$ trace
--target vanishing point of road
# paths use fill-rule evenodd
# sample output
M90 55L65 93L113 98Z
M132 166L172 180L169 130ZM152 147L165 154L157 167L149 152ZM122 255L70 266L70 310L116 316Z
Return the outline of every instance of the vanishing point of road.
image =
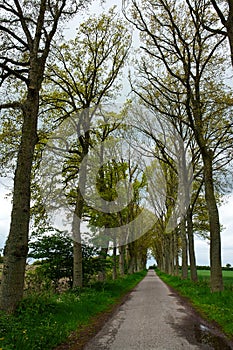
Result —
M153 270L149 270L147 275L132 292L126 302L120 306L111 318L106 323L101 330L84 348L84 350L179 350L183 349L187 350L208 349L222 350L233 349L233 343L228 340L214 327L199 317L190 306L170 290L159 278Z

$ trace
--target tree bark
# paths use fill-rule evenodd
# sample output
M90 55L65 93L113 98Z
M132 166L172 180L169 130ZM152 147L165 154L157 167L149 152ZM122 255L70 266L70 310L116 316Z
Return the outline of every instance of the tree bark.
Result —
M186 227L186 223L185 219L183 219L180 225L181 232L182 250L182 279L187 279L188 277L188 263L187 246L187 242Z
M169 268L171 276L172 275L174 275L174 260L175 262L174 253L174 234L172 233L170 237L170 268Z
M197 282L198 279L196 265L196 259L195 255L194 240L193 227L192 216L192 212L189 205L189 207L187 213L187 223L188 241L189 254L190 266L190 270L191 280L195 282Z
M124 276L125 272L124 270L125 268L125 263L124 265L125 259L125 246L120 246L119 249L119 267L120 275L123 276Z
M128 250L127 248L128 258L128 272L129 274L133 274L135 272L136 264L136 257L134 252L135 250L135 242L132 242L128 244Z
M14 180L13 205L11 216L11 222L9 235L4 250L4 263L1 286L0 304L0 308L9 312L13 312L22 298L23 294L25 269L28 250L28 238L30 215L30 199L31 173L34 151L35 146L37 142L37 119L39 104L39 89L29 89L28 95L23 108L23 114L24 118L23 123L21 141L18 156Z
M78 183L77 196L74 213L73 222L73 287L83 287L83 272L82 254L81 231L81 222L83 214L84 206L84 202L83 195L86 189L87 176L88 166L88 160L87 156L89 151L90 138L89 131L90 130L86 131L83 139L82 150L82 160L81 165L79 169L79 179ZM84 117L84 121L88 126L90 122L89 115L87 111Z
M210 280L211 284L211 288L212 292L219 292L223 290L222 268L221 265L221 240L219 214L217 205L214 191L213 178L213 153L210 149L209 151L205 150L202 154L204 166L204 175L205 195L208 209L210 229L210 256L211 278Z
M84 201L82 196L79 189L78 189L78 193L74 212L73 225L73 233L72 231L73 237L73 288L78 287L82 287L83 285L83 276L82 257L82 253L81 232L81 220L83 212Z
M106 278L106 274L105 263L108 251L108 247L104 248L102 246L100 254L100 258L103 262L104 263L101 271L99 271L98 276L98 280L104 282Z
M81 220L83 215L84 201L82 194L85 190L87 175L87 158L83 157L82 165L79 171L79 181L78 185L77 196L74 213L73 222L73 287L83 287L83 273L82 254L81 231ZM88 153L88 146L84 151L85 155Z
M117 251L116 244L115 246L116 241L114 242L113 253L113 270L112 274L113 280L116 280L117 278Z
M178 245L179 247L178 241L179 233L178 235L178 230L176 227L175 232L174 239L174 243L175 259L175 265L174 272L175 276L178 276L179 274L179 249Z
M170 272L170 244L169 235L165 233L164 236L165 247L164 252L165 271L165 273L169 274Z

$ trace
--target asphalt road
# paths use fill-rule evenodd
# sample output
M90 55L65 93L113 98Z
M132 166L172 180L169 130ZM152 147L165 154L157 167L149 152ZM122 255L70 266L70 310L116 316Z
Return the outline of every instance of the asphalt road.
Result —
M104 325L102 329L84 348L84 350L170 350L179 350L183 349L187 350L206 349L224 350L233 349L233 344L226 340L222 334L215 328L204 321L194 312L190 306L170 290L158 277L153 270L149 270L147 276L144 278L130 295L127 301L122 305L119 308L108 322Z

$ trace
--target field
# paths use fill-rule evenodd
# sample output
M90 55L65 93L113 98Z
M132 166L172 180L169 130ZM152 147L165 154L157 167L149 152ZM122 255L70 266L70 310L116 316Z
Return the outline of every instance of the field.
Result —
M224 291L220 293L211 293L210 290L209 283L210 271L206 270L198 270L198 275L199 281L196 283L192 282L189 280L183 280L179 277L170 276L163 273L159 271L156 271L157 273L163 281L178 291L179 294L187 298L191 303L197 311L199 311L202 316L208 320L217 322L222 330L230 337L233 338L233 271L223 271L224 287Z
M222 271L224 279L227 278L232 278L233 280L233 270L224 270ZM209 277L210 275L210 270L198 270L198 276L203 277Z
M224 270L222 271L223 275L224 286L227 290L229 287L232 291L233 289L233 270ZM210 276L210 271L208 270L198 270L198 277L200 281L206 281L208 284Z

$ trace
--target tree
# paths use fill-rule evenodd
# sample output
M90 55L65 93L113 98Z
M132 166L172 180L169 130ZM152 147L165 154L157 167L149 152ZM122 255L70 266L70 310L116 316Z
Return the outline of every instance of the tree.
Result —
M143 80L140 92L137 85L134 90L144 102L158 113L165 115L170 119L179 119L192 130L197 145L201 154L203 166L205 194L208 211L210 227L210 238L211 291L221 291L223 287L221 265L221 246L219 217L215 194L213 168L214 156L218 151L223 140L230 146L230 140L227 135L231 126L229 119L229 108L232 104L229 95L224 91L225 87L221 82L219 70L224 60L221 48L224 38L213 33L203 30L202 24L205 19L217 23L205 1L189 1L173 2L165 0L161 0L154 3L147 1L140 5L136 1L132 1L132 21L141 32L144 43L143 49L147 58L142 60L140 73ZM174 106L179 108L181 112L177 114ZM220 100L218 94L222 95ZM222 116L220 121L218 115ZM164 100L168 101L162 104Z
M72 240L66 233L61 231L55 230L55 232L49 232L49 235L44 234L44 235L33 240L29 244L29 248L30 250L28 256L40 261L41 266L45 267L43 270L45 279L47 276L54 283L55 289L58 285L58 283L61 278L67 278L70 282L72 279L72 265L73 261L72 246Z
M182 268L186 269L184 276L187 276L188 269L187 254L186 215L190 204L191 186L193 178L192 174L193 160L190 154L190 144L192 139L188 128L177 119L171 120L160 113L154 111L152 106L148 108L152 111L151 112L147 109L144 117L142 110L139 114L138 128L148 139L151 149L151 156L155 157L153 169L161 169L160 178L156 180L150 194L153 209L158 220L155 226L155 236L162 251L160 255L155 242L154 247L159 260L159 264L165 272L174 273L177 269L178 265L177 261L178 247L178 236L176 228L179 224L182 239L182 257L183 261ZM191 235L189 235L189 242L190 262L195 263L193 242ZM148 85L148 88L153 95L153 90ZM168 105L165 100L160 104ZM160 183L159 191L156 183ZM179 108L177 108L177 115L179 112ZM137 110L134 106L133 110Z
M37 264L40 263L37 268L42 269L44 279L47 278L54 283L54 287L57 289L60 279L64 278L68 279L70 287L72 285L73 271L73 246L71 237L65 232L57 230L51 230L50 228L49 232L44 232L42 235L34 237L32 241L28 244L30 250L28 256L37 260ZM104 264L105 268L110 266L110 262L106 260L103 262L99 256L99 249L95 247L82 246L83 266L83 279L86 286L90 281L101 269Z
M121 196L117 192L117 184L122 180L126 179L126 168L125 163L118 163L114 158L113 161L109 161L101 165L96 179L96 185L100 198L109 203L111 202L114 203L118 196ZM108 233L108 229L111 228L121 226L120 217L120 212L115 213L107 212L101 212L92 208L89 209L90 217L89 224L93 227L94 224L95 229L104 231L103 235L106 239L105 246L105 252L107 252L109 243L111 240L113 243L113 279L117 279L117 265L116 250L118 238L115 230L114 234L110 236ZM98 235L94 237L93 242L95 243L96 237L98 241ZM102 276L104 277L104 268ZM104 253L104 248L101 252ZM103 155L100 154L101 159ZM99 165L97 162L97 168Z
M81 234L81 222L83 215L85 202L82 195L85 191L88 170L87 157L90 147L94 143L95 127L94 125L98 118L101 103L109 103L117 93L119 89L119 84L117 81L120 71L124 65L129 49L131 42L131 37L125 24L116 14L113 7L109 12L98 17L92 17L80 25L77 35L75 39L61 45L56 52L56 56L57 64L51 63L47 81L52 92L43 97L46 104L53 110L54 118L60 121L64 120L66 124L75 125L74 130L75 141L73 141L65 156L69 159L63 172L63 177L68 179L72 171L72 180L76 179L77 183L76 188L72 188L74 209L73 224L74 252L74 270L73 287L82 286L82 257ZM69 181L67 180L67 188L69 188ZM70 166L72 162L77 164Z
M92 169L96 166L97 172L90 176L91 179L96 178L96 186L101 205L94 210L95 205L90 205L88 210L89 222L89 226L95 235L91 241L95 244L99 244L104 252L108 251L109 243L113 242L113 278L115 279L117 275L117 246L119 249L119 265L120 273L123 275L126 269L125 259L126 247L128 254L128 264L132 272L142 265L142 254L144 257L142 250L142 243L140 248L141 254L137 251L135 241L137 240L140 230L139 226L143 224L142 220L136 224L136 228L129 225L137 216L141 212L140 205L140 191L145 185L145 181L139 179L143 176L138 163L132 156L132 150L128 150L126 144L122 145L122 141L114 146L115 137L119 136L119 132L116 131L109 143L108 147L105 148L106 144L100 147L100 162L98 162L96 156L92 163ZM95 200L93 185L88 187L88 192L91 192L91 198ZM140 264L137 264L137 252L140 259ZM104 278L104 270L101 277ZM106 125L102 131L106 130Z
M48 0L32 1L6 0L0 4L1 18L0 28L1 32L0 65L1 69L0 80L1 86L6 89L11 85L14 80L18 81L23 95L22 99L18 95L14 101L10 88L6 101L1 101L0 109L10 108L18 110L22 115L21 139L17 158L17 162L14 179L13 206L11 216L10 232L6 244L4 254L4 264L1 289L0 307L9 312L14 311L23 294L25 267L28 250L28 237L30 213L30 197L31 171L35 145L38 140L37 129L40 93L44 75L47 59L49 55L52 41L59 27L60 22L68 19L84 6L85 1L63 0L56 0L52 2Z

